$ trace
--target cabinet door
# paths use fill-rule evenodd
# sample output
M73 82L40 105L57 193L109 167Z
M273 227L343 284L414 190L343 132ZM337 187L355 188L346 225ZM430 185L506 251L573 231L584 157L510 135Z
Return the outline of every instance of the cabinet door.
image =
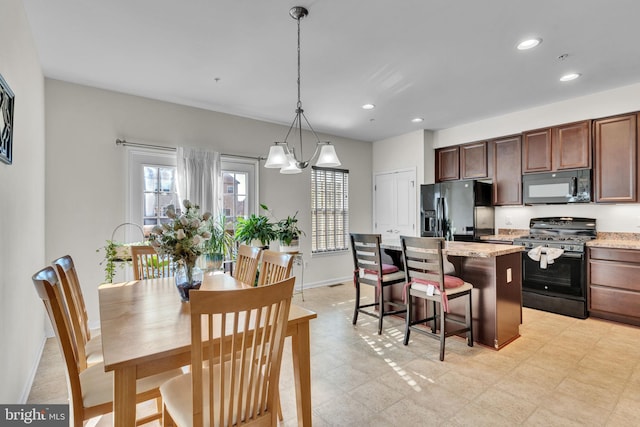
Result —
M519 136L506 137L492 141L493 149L493 167L494 171L493 188L493 193L494 205L518 205L522 204L521 181L521 137Z
M459 146L455 146L453 147L449 147L438 149L436 153L436 167L437 165L436 177L438 182L442 181L457 180L460 178L459 169Z
M553 128L553 166L554 170L576 169L585 168L591 168L592 159L591 152L590 120L558 126Z
M551 128L531 131L523 133L522 148L522 173L532 173L550 171L552 170L552 147Z
M636 136L637 116L633 114L598 120L594 121L595 147L595 186L596 202L618 203L623 202L637 202L637 181L638 181L636 164L638 155L637 150Z
M487 145L486 141L475 143L467 144L460 146L460 173L462 179L467 179L484 178L488 177L487 162Z

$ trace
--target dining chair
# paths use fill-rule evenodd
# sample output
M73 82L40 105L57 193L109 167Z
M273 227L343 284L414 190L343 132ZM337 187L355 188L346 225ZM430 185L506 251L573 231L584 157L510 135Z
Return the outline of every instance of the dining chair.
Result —
M262 251L262 248L246 245L242 245L238 246L236 265L233 271L233 277L242 282L247 284L254 285L259 262Z
M48 266L34 274L32 278L37 294L42 300L56 335L60 350L65 362L68 383L71 394L70 398L73 426L82 427L85 420L112 412L114 395L113 388L113 372L106 372L102 362L90 366L84 369L80 368L78 348L74 339L71 324L60 286L60 281L53 267ZM182 374L181 369L175 369L138 380L136 402L142 402L160 397L159 386L173 377ZM161 418L161 412L136 420L136 426Z
M351 233L350 238L354 264L354 284L356 292L354 315L352 323L356 325L359 313L378 318L378 334L382 334L383 320L384 316L406 313L406 305L385 298L385 288L393 285L405 283L405 274L396 266L382 263L380 244L381 240L381 234L359 234ZM375 301L371 303L361 304L361 285L373 286L375 290ZM387 306L397 309L387 310Z
M406 277L405 298L407 305L407 312L404 345L408 345L411 330L424 334L440 341L440 361L444 361L445 339L450 336L466 333L468 346L473 347L472 285L457 277L444 274L443 250L444 244L444 238L413 237L401 236L401 245ZM449 300L467 296L465 317L449 312ZM419 318L414 302L414 297L433 302L432 312L429 316L429 308L425 306L424 318ZM464 326L455 330L447 329L451 324ZM431 322L430 331L425 328ZM420 327L416 326L426 324Z
M264 250L262 254L262 259L260 264L258 280L258 286L267 285L278 282L290 277L292 269L294 258L292 254L281 252L277 252L268 250Z
M138 280L158 278L170 277L174 275L171 259L167 256L160 255L152 246L144 245L137 246L130 246L131 250L133 270L134 280Z
M221 291L203 290L192 291L190 302L191 328L191 371L164 384L160 388L164 406L163 415L163 425L194 426L217 426L246 425L277 426L278 387L283 348L295 278L290 278L283 281L266 286ZM203 330L207 338L203 341Z
M52 261L52 263L60 280L64 302L67 308L74 340L77 346L79 366L80 370L84 370L89 366L103 361L101 336L98 330L94 335L90 330L88 322L88 317L81 287L73 260L69 254Z

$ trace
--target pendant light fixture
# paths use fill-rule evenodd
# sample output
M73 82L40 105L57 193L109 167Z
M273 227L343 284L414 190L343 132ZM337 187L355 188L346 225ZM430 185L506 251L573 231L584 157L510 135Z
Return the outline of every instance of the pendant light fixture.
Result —
M302 169L306 168L313 159L317 157L316 166L327 167L335 167L341 165L336 153L335 148L329 141L321 141L305 116L301 101L300 78L300 23L301 19L307 16L309 12L306 8L299 6L295 6L289 10L290 16L297 21L298 32L297 55L298 62L297 69L297 103L294 119L287 133L283 142L276 142L270 148L268 156L264 166L267 168L280 168L280 173L287 174L301 173ZM294 130L298 135L300 143L300 155L303 156L302 135L302 119L316 138L316 147L312 156L306 161L300 160L296 157L294 148L289 146L287 142L288 137Z

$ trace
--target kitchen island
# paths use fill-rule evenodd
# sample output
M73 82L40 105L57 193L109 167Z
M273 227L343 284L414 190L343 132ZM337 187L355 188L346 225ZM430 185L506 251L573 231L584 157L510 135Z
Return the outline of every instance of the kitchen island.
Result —
M522 321L522 293L521 268L523 247L500 244L464 242L446 242L445 253L455 268L455 275L472 284L474 288L472 295L473 303L473 327L474 341L498 350L519 337L519 326ZM386 261L403 268L400 245L382 244L383 257L388 256ZM452 300L449 305L451 313L464 314L464 301ZM401 287L391 287L391 299L402 301L403 297ZM426 307L418 304L416 316L423 315Z

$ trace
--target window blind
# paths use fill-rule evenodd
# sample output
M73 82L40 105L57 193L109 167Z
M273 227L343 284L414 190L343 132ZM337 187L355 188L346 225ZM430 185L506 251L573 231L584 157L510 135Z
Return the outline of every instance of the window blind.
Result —
M349 246L348 238L349 230L348 180L349 174L348 170L317 167L313 166L311 176L312 226L312 253L319 253L348 250Z

